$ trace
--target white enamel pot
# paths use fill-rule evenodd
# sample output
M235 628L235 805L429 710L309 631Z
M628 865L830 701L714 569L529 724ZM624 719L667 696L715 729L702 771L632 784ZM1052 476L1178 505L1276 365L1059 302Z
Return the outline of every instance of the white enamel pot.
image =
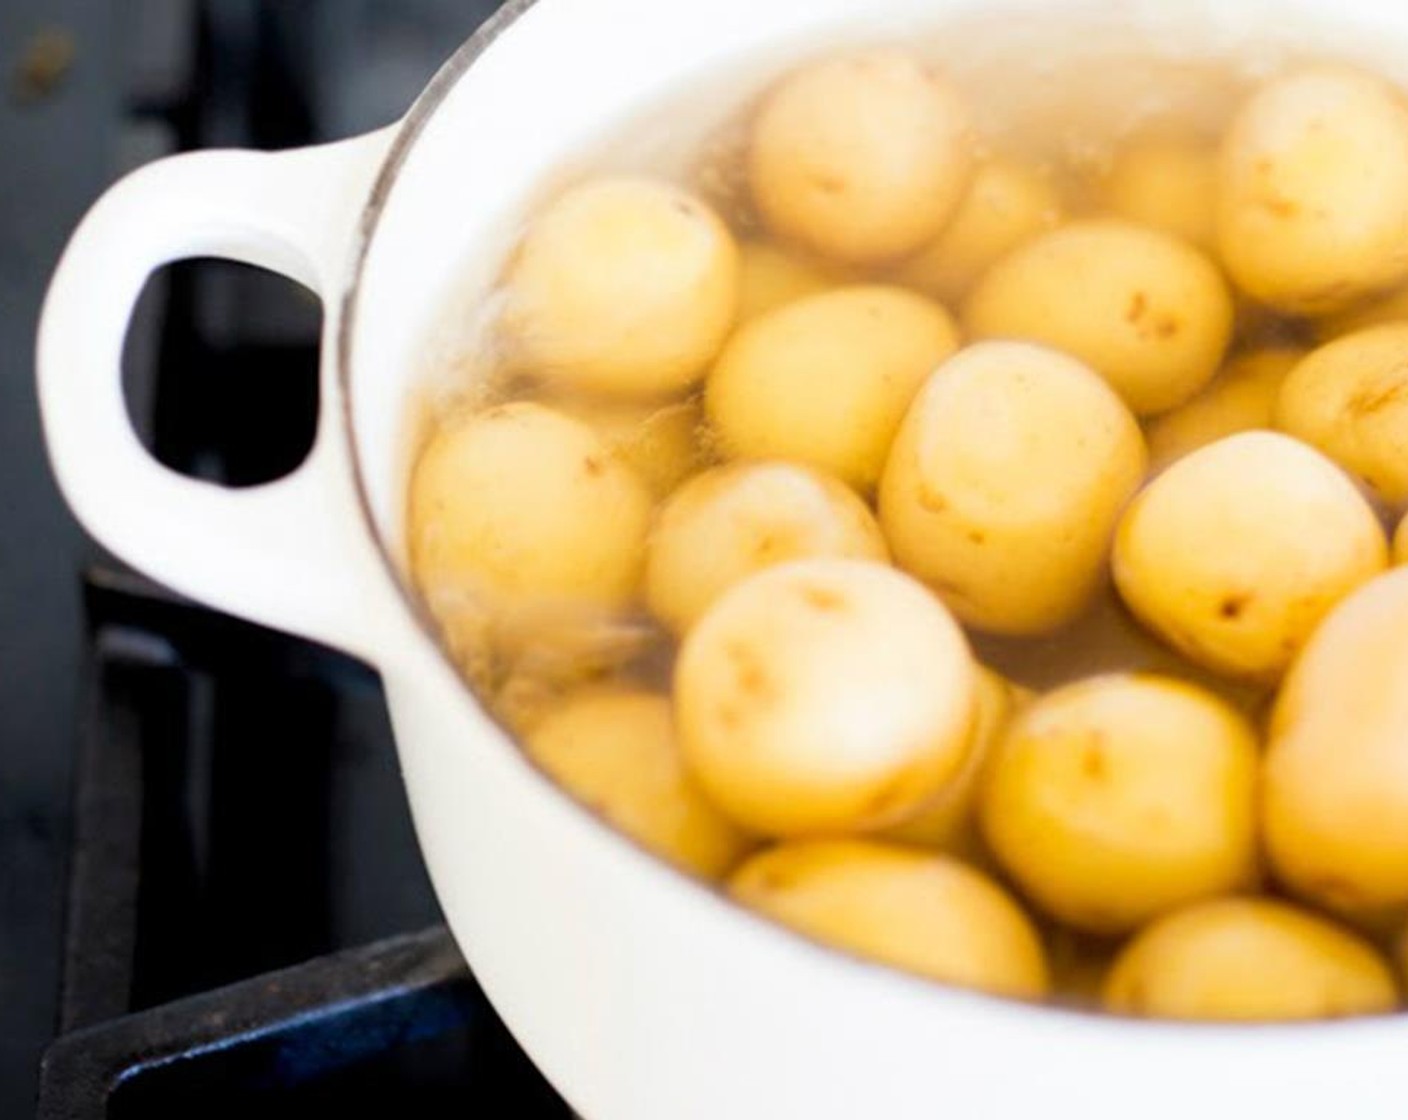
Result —
M815 44L900 33L982 0L515 0L453 59L399 126L344 143L280 154L216 152L179 156L137 171L101 200L77 232L56 274L40 330L41 405L53 463L68 501L96 539L162 583L222 610L342 648L382 671L421 846L446 916L474 971L520 1042L577 1110L592 1120L745 1120L1066 1115L1093 1116L1408 1116L1408 1017L1329 1025L1229 1029L1135 1023L1029 1006L943 988L833 953L753 917L641 852L549 785L481 709L440 653L400 580L396 563L410 391L426 329L464 269L491 278L535 189L611 124L739 62ZM161 264L197 255L236 258L294 277L323 297L322 415L314 452L291 477L251 491L228 491L170 474L145 454L126 416L118 368L126 325L145 278ZM1381 63L1408 60L1408 5L1372 0L1129 0L1104 7L1158 23L1236 18L1253 28L1299 21L1375 45Z

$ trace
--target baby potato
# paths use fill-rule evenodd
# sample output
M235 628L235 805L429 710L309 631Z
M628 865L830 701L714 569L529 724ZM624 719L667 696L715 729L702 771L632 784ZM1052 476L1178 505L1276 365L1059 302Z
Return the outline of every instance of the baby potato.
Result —
M665 497L703 466L704 454L699 442L704 423L701 404L693 400L670 403L634 402L589 397L572 396L551 399L552 406L595 430L610 450L639 476L656 498Z
M950 857L871 841L821 840L786 844L752 857L731 879L729 891L737 901L818 941L873 960L940 981L1001 995L1038 998L1046 993L1050 981L1039 935L1020 907L994 880Z
M1215 671L1245 679L1275 682L1335 603L1388 567L1388 541L1375 513L1347 475L1313 449L1276 432L1246 432L1214 443L1180 460L1150 484L1129 506L1116 536L1113 560L1114 579L1124 601L1143 623L1188 658Z
M914 395L935 367L958 348L954 322L939 304L900 288L880 285L848 286L793 302L744 325L730 341L712 371L706 387L706 412L716 431L721 450L731 457L792 460L824 470L864 492L874 487L895 434Z
M946 303L960 299L996 260L1030 238L1057 225L1062 215L1062 202L1050 181L1033 168L1008 159L995 159L979 167L957 211L934 242L904 264L897 275L899 281Z
M670 183L641 178L609 178L591 181L567 191L531 222L510 264L505 281L500 333L508 365L542 379L549 387L634 399L667 397L685 391L702 376L734 324L739 295L739 251L730 231L703 201Z
M1033 700L1036 695L978 664L976 682L976 706L967 758L959 778L912 819L881 834L885 839L944 850L966 858L977 846L974 817L978 788L993 750L1016 711Z
M1362 480L1386 502L1394 506L1408 505L1408 322L1371 328L1347 335L1312 352L1288 374L1278 397L1275 416L1276 427L1315 447Z
M960 202L972 169L973 143L968 112L949 83L914 56L899 50L873 50L807 64L785 79L767 95L753 122L748 170L753 196L763 221L778 235L840 262L861 265L884 263L917 251L937 236Z
M725 593L684 639L675 670L677 724L686 761L713 802L746 828L763 835L793 837L884 828L914 814L960 776L967 757L975 705L975 670L963 633L942 605L917 583L888 567L863 561L830 558L794 561L756 574Z
M1319 65L1300 69L1265 83L1234 116L1220 160L1217 222L1220 256L1236 284L1253 297L1282 311L1300 315L1333 312L1368 294L1408 279L1408 106L1399 92L1382 78L1341 66Z
M1212 250L1215 239L1218 175L1218 158L1214 145L1189 137L1151 134L1134 139L1119 151L1099 188L1104 204L1117 216L1178 237L1204 251Z
M1138 425L1113 391L1091 370L1067 355L1026 343L990 342L972 345L939 368L919 394L894 443L879 492L880 519L898 564L933 587L964 622L984 630L1007 634L1042 634L1068 623L1085 608L1103 577L1108 546L1121 510L1143 478L1145 449Z
M1104 988L1105 1009L1120 1014L1178 1020L1265 1022L1325 1019L1392 1012L1398 1003L1397 985L1383 958L1370 944L1325 919L1271 899L1225 898L1196 904L1164 917L1140 933L1121 953Z
M679 866L707 879L719 879L730 872L752 847L752 840L708 802L684 768L677 747L669 698L646 692L615 687L581 692L547 713L526 738L527 753L554 781L642 845Z
M845 282L844 274L770 242L749 240L741 245L740 297L737 322L741 325L779 307L805 297L822 293Z
M1039 699L1014 720L992 760L980 797L980 819L992 852L1024 892L1045 911L1071 927L1097 934L1123 934L1177 906L1252 885L1257 873L1255 798L1258 762L1256 737L1246 720L1218 698L1182 681L1148 675L1114 674L1069 685Z
M1263 783L1263 812L1267 849L1278 877L1299 896L1356 919L1373 920L1383 913L1408 906L1408 768L1404 758L1408 737L1408 569L1399 568L1377 578L1339 605L1319 627L1286 677L1272 714Z
M1083 360L1104 377L1136 414L1143 416L1170 410L1194 397L1216 374L1231 338L1234 318L1233 300L1218 270L1205 255L1175 237L1119 219L1094 219L1073 222L1025 243L993 266L975 288L964 308L964 327L973 338L1017 338L1048 344Z
M1314 323L1316 337L1323 343L1372 327L1408 322L1408 286L1403 286L1353 305L1341 313L1322 317Z
M1272 428L1276 400L1286 375L1305 355L1304 351L1288 347L1270 347L1251 351L1234 358L1209 386L1181 407L1154 419L1146 429L1152 470L1160 471L1193 451L1231 435L1246 431Z
M498 604L555 603L618 607L633 598L639 586L651 513L649 490L590 428L540 404L520 402L446 420L422 452L413 472L409 502L410 558L417 583L429 594L450 592L494 599Z
M723 466L702 474L680 489L658 513L648 546L645 583L647 602L654 615L678 633L685 633L725 590L758 571L785 561L809 557L832 556L888 562L886 542L869 508L850 488L830 477L806 467L782 462L743 462Z

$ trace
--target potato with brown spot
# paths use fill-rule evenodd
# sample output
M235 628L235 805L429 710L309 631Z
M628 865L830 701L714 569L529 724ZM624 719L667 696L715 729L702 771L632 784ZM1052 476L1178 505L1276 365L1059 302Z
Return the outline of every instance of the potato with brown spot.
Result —
M713 802L750 831L769 836L796 837L881 829L911 816L963 774L975 710L975 669L961 630L936 599L914 581L881 564L834 558L795 561L768 569L737 584L716 601L685 637L674 672L677 722L686 761Z
M1279 429L1315 447L1362 480L1391 507L1408 506L1408 322L1369 328L1340 338L1312 352L1289 373L1278 396L1274 420Z
M1376 514L1346 474L1318 452L1278 432L1247 432L1218 441L1173 464L1138 496L1123 516L1115 542L1113 572L1121 597L1140 620L1164 640L1199 665L1233 677L1274 684L1322 620L1340 600L1388 567L1388 543Z
M1373 580L1340 605L1319 627L1286 678L1272 714L1264 775L1263 810L1267 848L1275 871L1286 887L1316 904L1353 917L1371 919L1408 906L1408 687L1408 569L1397 568Z
M826 840L786 844L751 858L730 880L730 893L739 902L825 944L932 979L1002 995L1040 999L1049 987L1049 975L1040 938L1022 909L1000 886L981 873L950 857L874 842L851 840Z
M980 796L980 819L992 852L1023 891L1047 913L1078 929L1102 935L1123 934L1180 905L1253 885L1257 875L1255 795L1258 763L1256 738L1249 724L1221 699L1188 684L1165 677L1116 674L1076 683L1040 698L1017 717L996 751Z
M1408 278L1408 105L1399 91L1380 77L1339 65L1314 65L1291 71L1262 85L1235 116L1223 146L1219 175L1217 227L1220 256L1238 286L1256 299L1288 314L1326 314Z
M657 399L682 393L698 381L719 351L735 321L739 295L739 254L731 231L705 203L672 184L652 179L623 177L592 180L565 192L530 223L505 275L500 335L509 365L558 389L632 399Z
M753 123L747 170L757 209L771 230L781 237L845 264L871 265L896 260L916 251L935 238L959 205L973 168L973 142L968 112L951 86L918 58L904 51L879 49L806 64L769 91Z
M677 633L684 634L724 591L757 571L791 560L828 556L888 562L886 542L869 508L850 488L823 473L788 462L737 462L708 471L682 487L658 512L648 545L645 582L647 602L655 616Z
M961 620L984 631L1014 635L1046 634L1071 621L1087 606L1104 576L1108 549L1119 514L1144 477L1145 451L1138 425L1115 393L1092 370L1062 353L1025 343L989 342L968 347L938 369L916 399L892 447L879 493L880 519L898 564L936 589Z
M684 869L707 879L718 879L729 873L754 845L752 840L708 801L684 767L677 747L670 701L666 696L622 688L605 688L578 693L546 713L526 738L526 752L561 786L641 844Z

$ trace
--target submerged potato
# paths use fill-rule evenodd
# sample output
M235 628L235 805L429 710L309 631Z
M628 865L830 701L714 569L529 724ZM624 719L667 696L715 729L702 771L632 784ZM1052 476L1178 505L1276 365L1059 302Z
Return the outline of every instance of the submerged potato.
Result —
M676 744L670 701L666 696L624 689L602 689L578 694L547 713L526 738L526 751L557 783L643 845L681 867L706 878L718 879L730 872L753 845L751 839L709 803L684 768Z
M1063 214L1060 198L1049 180L1031 167L1006 159L994 159L978 169L958 209L936 240L905 263L897 275L899 281L944 302L959 300L995 261L1028 239L1056 225Z
M924 386L894 442L879 493L880 518L898 564L932 586L963 621L982 629L1005 634L1041 634L1072 620L1087 605L1102 578L1109 544L1120 512L1141 481L1145 465L1144 443L1134 418L1104 382L1081 363L1062 354L1026 343L990 342L971 346L943 365Z
M1069 685L1036 701L1014 721L993 758L980 797L980 820L993 853L1023 891L1047 912L1075 928L1101 934L1123 934L1178 906L1252 885L1256 875L1255 795L1258 763L1256 738L1247 722L1220 699L1181 681L1153 676L1117 674Z
M1204 250L1212 249L1215 238L1218 167L1215 146L1189 137L1149 135L1131 141L1119 151L1100 188L1103 201L1113 214L1180 238Z
M678 633L684 633L724 591L754 573L783 562L810 557L832 556L886 562L889 549L869 508L850 488L830 477L806 467L780 462L747 462L718 467L690 481L659 511L649 542L646 571L646 599L654 615Z
M632 398L658 398L682 392L699 379L720 349L736 318L740 257L731 232L704 202L672 184L643 178L610 178L587 182L563 194L532 221L507 270L500 330L509 364L558 388Z
M975 669L961 630L938 601L914 581L882 565L844 559L812 559L775 566L739 584L719 599L683 641L675 672L677 719L685 759L713 801L746 828L764 835L791 837L883 828L911 815L962 774L974 711Z
M409 504L410 557L417 583L429 594L448 590L515 606L525 602L616 606L627 602L638 590L651 511L649 490L589 427L541 405L521 402L455 418L442 425L421 454L412 477Z
M702 407L694 400L666 403L618 401L573 396L551 400L552 406L591 427L618 458L637 473L657 498L666 496L702 466L703 456L699 442L703 422Z
M1366 585L1329 614L1287 676L1273 712L1264 775L1263 807L1267 849L1280 880L1303 898L1355 917L1370 917L1408 905L1408 687L1408 569L1395 569Z
M733 876L729 892L741 903L825 944L936 980L1003 995L1037 998L1045 994L1049 981L1043 949L1035 928L1016 902L985 875L949 857L875 842L831 840L786 844L753 857Z
M1158 417L1149 424L1147 434L1152 470L1159 471L1197 449L1237 433L1274 427L1274 411L1280 388L1290 370L1304 357L1304 351L1286 347L1272 347L1248 352L1233 359L1211 384L1195 397L1174 411Z
M808 64L785 79L767 95L754 121L749 152L749 178L758 211L773 232L833 259L853 264L877 264L917 251L937 235L959 203L971 172L973 144L967 110L948 83L914 56L897 50L875 50Z
M1287 313L1314 314L1334 311L1363 296L1408 278L1408 106L1399 92L1381 78L1340 66L1311 66L1272 80L1255 92L1233 120L1221 154L1217 237L1222 259L1238 286L1255 298Z
M1034 694L980 665L976 680L976 706L967 758L959 778L912 819L883 833L885 839L946 850L952 854L966 856L977 848L977 839L974 833L977 791L997 743L1016 712L1034 699Z
M1370 944L1325 919L1269 899L1231 898L1196 904L1161 919L1142 932L1122 951L1104 988L1106 1010L1136 1016L1184 1020L1262 1022L1324 1019L1390 1012L1398 1005L1398 985L1382 957Z
M940 305L901 288L877 285L845 287L790 303L747 324L730 341L712 371L706 387L706 409L724 452L732 457L793 460L826 471L863 491L874 486L907 407L932 370L958 347L952 320Z
M1253 680L1276 681L1333 605L1388 566L1388 543L1374 511L1345 473L1315 450L1276 432L1248 432L1223 439L1180 460L1155 480L1131 504L1116 535L1113 564L1115 580L1124 601L1144 624L1193 661L1219 672Z
M1366 329L1343 337L1312 352L1287 375L1277 401L1275 420L1278 428L1315 447L1363 481L1386 502L1396 506L1408 503L1408 322Z
M750 241L742 244L738 320L740 325L795 300L819 294L844 283L843 275L838 271L767 241Z
M1233 300L1218 270L1205 255L1174 237L1120 219L1075 221L1026 243L990 268L964 306L964 326L974 338L1021 338L1063 349L1098 371L1138 415L1150 415L1179 406L1205 387L1221 365L1233 328Z

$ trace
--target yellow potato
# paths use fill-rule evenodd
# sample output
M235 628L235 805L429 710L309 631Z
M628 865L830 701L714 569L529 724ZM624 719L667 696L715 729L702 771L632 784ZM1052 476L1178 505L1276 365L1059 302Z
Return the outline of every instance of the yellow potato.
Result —
M996 159L979 168L956 213L935 241L904 264L897 276L899 281L944 302L959 300L995 261L1028 239L1056 225L1063 215L1060 198L1049 180L1031 167L1010 160Z
M1392 1012L1398 1003L1397 984L1381 955L1367 942L1326 920L1270 899L1230 898L1196 904L1164 917L1140 933L1122 952L1104 988L1106 1010L1135 1016L1181 1020L1264 1022L1325 1019Z
M1003 995L1037 998L1046 993L1049 981L1043 949L1035 928L1016 902L990 878L950 857L871 841L825 840L786 844L752 857L733 877L729 890L737 901L825 944L936 980Z
M722 346L735 320L739 294L739 251L728 228L704 202L672 184L640 178L608 178L589 182L566 192L531 222L506 274L500 330L507 363L558 388L637 399L666 397L686 390L701 377Z
M717 468L697 477L677 492L657 515L647 551L646 599L654 615L678 633L685 633L722 593L751 574L786 561L812 557L832 556L886 562L889 556L883 535L868 507L850 488L826 475L803 466L780 462L740 462Z
M700 441L704 423L701 405L694 400L666 403L620 401L591 397L570 396L550 399L551 406L591 427L622 462L634 470L657 498L666 496L703 466L704 454Z
M1275 420L1278 428L1316 447L1364 482L1386 502L1397 507L1408 502L1408 322L1366 329L1340 338L1316 350L1295 367L1286 378L1277 401Z
M974 831L977 792L993 750L1017 710L1034 700L1036 695L982 666L978 666L976 690L976 712L970 734L971 740L966 762L959 778L912 819L883 833L885 839L940 849L965 858L979 846Z
M750 241L741 245L740 291L738 321L740 325L786 304L805 297L822 293L845 282L842 273L770 242Z
M973 148L968 112L947 82L912 55L898 50L874 50L804 65L769 92L754 120L747 169L757 209L770 228L781 236L843 263L875 264L897 259L922 248L937 235L959 204L972 170Z
M589 427L541 405L521 402L446 420L422 452L413 472L409 502L410 557L417 583L429 594L437 591L492 598L497 604L552 603L621 606L634 596L639 586L651 511L649 490Z
M1372 327L1396 323L1408 322L1408 286L1396 288L1385 294L1372 297L1363 302L1355 304L1343 312L1321 318L1314 323L1316 336L1322 343Z
M1176 236L1205 251L1211 251L1215 238L1218 172L1217 153L1213 145L1186 137L1150 135L1135 139L1120 150L1100 187L1103 202L1115 215Z
M1130 674L1095 678L1062 688L1036 701L1013 721L991 764L980 797L980 820L993 853L1024 892L1047 913L1078 929L1100 934L1125 933L1180 905L1249 886L1256 878L1255 796L1258 764L1256 739L1248 722L1212 694L1171 678Z
M973 338L1021 338L1063 349L1100 372L1137 415L1149 415L1172 409L1190 399L1210 381L1220 366L1232 334L1234 311L1232 298L1218 270L1203 253L1168 235L1120 219L1075 221L1025 243L988 271L964 305L964 326Z
M1267 848L1274 868L1284 884L1311 901L1360 919L1408 905L1408 687L1408 569L1395 569L1363 587L1331 613L1311 639L1286 678L1272 715L1263 786L1263 809Z
M879 492L880 519L898 564L935 588L960 618L977 628L1007 634L1039 634L1056 629L1083 611L1100 583L1116 519L1144 476L1145 452L1138 425L1117 396L1090 370L1067 355L1025 343L991 342L971 346L943 365L920 392L894 443Z
M1266 83L1236 114L1225 141L1220 164L1217 226L1221 258L1238 286L1257 299L1280 310L1302 315L1332 312L1364 296L1408 278L1408 106L1399 92L1383 79L1338 65L1302 68Z
M729 873L752 847L751 839L707 801L683 766L676 743L670 701L664 696L624 689L602 689L578 694L548 713L526 738L527 754L557 783L635 840L675 864L705 878L718 879Z
M686 761L713 801L746 828L764 835L792 837L884 828L912 815L962 774L975 706L975 670L964 636L942 605L918 584L886 566L854 560L813 558L769 568L734 587L715 603L684 640L675 670L677 724Z
M953 321L939 304L900 288L875 285L846 287L788 304L745 325L731 340L711 372L706 389L706 409L723 451L733 457L793 460L828 472L859 489L868 490L877 481L891 442L915 393L936 366L958 348Z
M1126 604L1145 625L1196 663L1235 677L1272 682L1278 679L1327 613L1347 594L1388 567L1388 542L1376 514L1346 474L1313 449L1276 432L1246 432L1204 447L1170 467L1135 499L1119 525L1113 559L1114 580Z
M1289 371L1306 355L1304 351L1288 347L1271 347L1251 351L1234 358L1209 386L1180 408L1153 419L1147 430L1151 469L1157 472L1193 451L1228 436L1246 431L1272 428L1275 405L1280 388Z

